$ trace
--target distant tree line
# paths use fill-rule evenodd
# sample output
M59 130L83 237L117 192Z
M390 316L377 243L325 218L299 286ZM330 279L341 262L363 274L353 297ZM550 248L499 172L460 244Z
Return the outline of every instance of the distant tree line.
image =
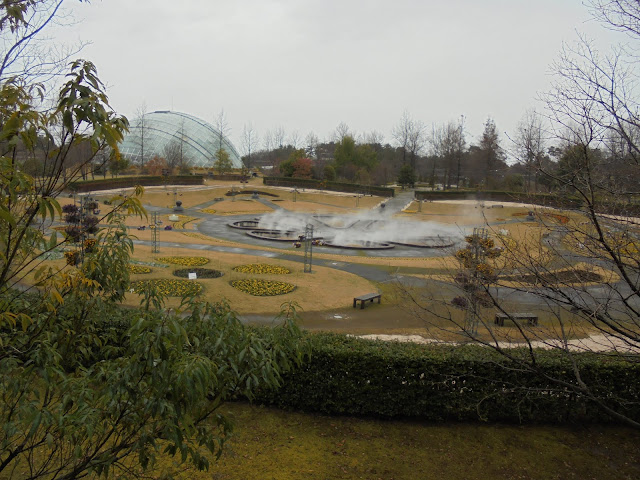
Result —
M532 110L524 114L513 135L502 139L492 118L486 120L481 137L470 142L465 131L464 118L433 126L428 130L424 124L405 113L393 130L392 143L385 142L381 133L353 134L344 123L338 126L331 140L321 142L312 132L302 143L296 134L288 140L282 129L267 133L263 148L259 149L257 135L253 128L248 130L248 136L243 143L251 146L250 155L246 150L242 160L248 168L263 168L272 175L299 178L309 178L377 185L396 183L406 186L413 186L418 183L425 187L442 190L469 189L502 190L531 193L539 192L550 193L562 190L563 178L575 174L575 145L566 136L552 144L542 117ZM611 137L589 153L594 157L594 174L610 176L611 182L625 182L630 189L635 180L625 173L625 155L623 139Z

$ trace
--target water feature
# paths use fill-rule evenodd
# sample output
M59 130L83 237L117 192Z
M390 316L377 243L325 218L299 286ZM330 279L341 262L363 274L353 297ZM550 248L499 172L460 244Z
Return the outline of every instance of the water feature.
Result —
M319 240L321 245L338 248L372 250L391 249L396 245L417 248L443 248L452 246L461 240L463 235L459 227L437 223L394 218L381 208L360 213L323 215L293 212L281 210L266 214L254 220L246 220L234 222L228 226L248 230L247 235L264 240L297 241L304 234L305 226L309 224L314 227L314 239Z

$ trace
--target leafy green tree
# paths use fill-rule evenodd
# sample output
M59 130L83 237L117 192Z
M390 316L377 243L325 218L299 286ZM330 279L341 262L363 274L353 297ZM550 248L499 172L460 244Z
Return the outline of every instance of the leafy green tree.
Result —
M485 127L478 146L484 163L485 173L485 188L491 188L500 172L506 170L505 155L503 150L500 145L498 132L494 121L489 117L485 123Z
M111 172L112 176L116 176L130 167L130 161L126 157L122 157L117 150L112 150L109 155L108 164L109 171Z
M310 159L306 158L306 153L304 149L297 149L292 151L287 160L281 162L278 168L281 175L285 177L308 178L312 178L313 165Z
M519 174L507 174L504 179L504 190L511 192L518 192L522 191L525 184L523 176Z
M326 165L323 171L324 179L328 181L334 181L336 178L336 172L334 167L330 165Z
M233 165L228 152L224 148L219 148L215 154L214 167L218 172L221 175L228 172L232 170Z
M401 167L398 178L398 183L403 187L408 187L413 188L415 184L416 178L415 172L410 164L406 163Z
M375 151L371 146L366 144L362 145L356 145L355 140L349 135L345 135L336 146L334 153L335 167L337 174L350 180L354 180L358 170L363 168L370 172L377 163L377 155Z
M292 177L294 171L293 160L290 158L278 164L278 169L280 173L283 177Z

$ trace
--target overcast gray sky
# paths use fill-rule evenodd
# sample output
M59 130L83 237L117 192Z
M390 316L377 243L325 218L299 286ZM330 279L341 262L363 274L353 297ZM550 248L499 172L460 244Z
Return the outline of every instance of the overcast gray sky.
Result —
M65 31L64 36L93 42L81 54L96 63L101 78L108 86L111 103L117 111L131 118L144 101L148 111L170 109L196 115L210 122L224 108L231 131L229 135L239 149L243 125L251 123L260 135L281 126L289 136L296 130L302 140L311 130L321 139L328 139L341 121L357 134L377 130L392 144L392 130L405 110L429 126L464 117L468 141L476 141L488 116L495 120L504 145L508 147L504 132L512 133L527 108L541 108L535 97L550 86L550 65L557 57L563 42L573 43L579 30L604 45L614 36L593 21L580 0L184 0L95 0L90 4L72 4L79 23Z

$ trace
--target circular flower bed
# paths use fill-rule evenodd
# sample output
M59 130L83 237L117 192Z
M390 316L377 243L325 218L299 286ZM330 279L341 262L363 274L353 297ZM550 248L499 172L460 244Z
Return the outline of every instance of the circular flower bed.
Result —
M131 282L131 288L134 293L140 294L151 286L154 285L160 294L171 297L176 297L191 296L200 294L203 288L201 284L187 280L153 279L151 280L143 280Z
M156 259L160 262L186 266L201 266L207 264L209 261L209 259L202 257L187 257L189 256L181 257L175 256L173 257L164 257Z
M148 274L152 272L152 269L146 266L140 265L129 264L128 267L129 273L134 274Z
M186 224L200 219L198 217L194 217L182 215L178 215L179 219L179 220L175 222L174 221L173 228L180 229L184 229L186 226Z
M198 279L217 278L222 277L223 273L217 270L204 268L188 268L186 269L181 269L173 271L173 275L179 277L184 278L188 278L188 273L196 273Z
M283 282L275 281L270 281L254 279L244 279L230 282L233 287L241 291L254 296L270 296L283 295L291 292L296 288L295 285Z
M237 272L243 273L256 274L288 274L292 272L284 267L266 264L248 264L234 267L233 270Z

